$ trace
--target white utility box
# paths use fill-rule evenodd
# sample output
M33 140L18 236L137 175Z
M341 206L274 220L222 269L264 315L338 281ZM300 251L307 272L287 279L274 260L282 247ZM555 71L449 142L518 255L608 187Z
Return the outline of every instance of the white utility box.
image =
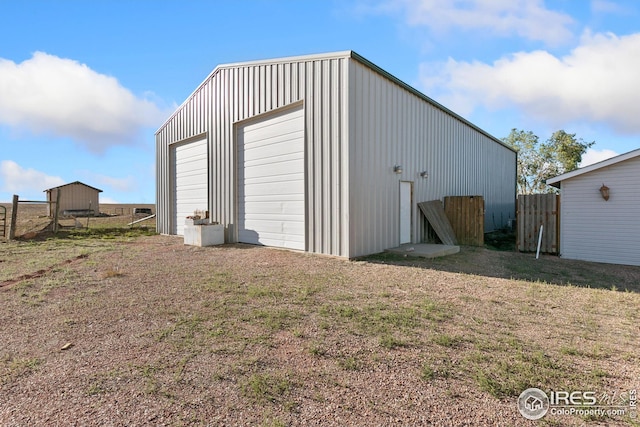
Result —
M200 247L224 244L224 227L219 224L208 224L201 224L195 225L185 224L184 229L184 245L202 246Z

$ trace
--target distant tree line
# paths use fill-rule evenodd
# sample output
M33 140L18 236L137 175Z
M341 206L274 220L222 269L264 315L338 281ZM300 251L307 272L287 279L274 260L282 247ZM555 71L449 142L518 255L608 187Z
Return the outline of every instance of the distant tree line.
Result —
M547 185L546 180L561 174L577 169L583 155L596 142L586 142L572 134L567 133L563 130L559 130L553 133L551 137L544 142L540 142L539 138L530 131L519 130L514 128L507 137L501 140L518 152L517 167L517 184L518 194L553 193L556 189Z

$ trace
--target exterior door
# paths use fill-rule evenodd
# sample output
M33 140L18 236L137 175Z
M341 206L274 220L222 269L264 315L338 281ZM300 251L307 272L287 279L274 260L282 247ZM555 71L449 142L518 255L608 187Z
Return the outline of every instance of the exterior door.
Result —
M207 142L206 138L184 143L175 144L171 149L173 180L173 215L172 234L184 235L184 228L185 218L194 214L195 210L208 211L208 157Z
M400 244L411 243L412 204L412 182L402 181L400 183L400 204L399 208L400 226Z
M249 120L238 127L237 137L238 141L238 242L303 250L306 250L305 215L304 107L300 105Z

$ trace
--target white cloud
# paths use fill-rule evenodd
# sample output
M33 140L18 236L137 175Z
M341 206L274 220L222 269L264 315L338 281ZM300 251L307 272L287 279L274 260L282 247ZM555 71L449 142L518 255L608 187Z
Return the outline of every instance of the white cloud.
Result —
M69 137L93 151L99 152L112 145L133 143L142 127L159 124L164 115L152 101L137 97L121 85L116 78L101 74L74 60L61 58L41 52L36 52L33 57L18 64L0 57L0 123L16 128L61 137Z
M621 5L612 1L604 0L591 0L591 9L593 13L600 14L608 13L615 14L622 14L628 12L628 9Z
M82 180L88 184L105 190L104 187L121 192L129 192L137 189L138 185L136 179L132 174L125 177L115 177L97 173L90 170L82 169L75 172L80 175Z
M23 168L15 162L10 160L2 160L0 166L1 190L16 193L37 191L41 192L50 188L65 184L64 180L60 177L56 176L50 176L43 172L30 168Z
M423 26L437 32L444 32L454 29L473 30L500 36L510 36L515 35L530 40L539 41L552 45L559 45L572 39L573 35L569 28L575 21L567 14L546 8L543 0L388 0L377 8L378 12L400 12L405 14L407 23L412 26Z
M587 166L619 155L619 153L609 149L602 149L600 150L589 148L582 157L582 160L579 165L581 167Z
M137 184L133 176L128 176L124 178L117 178L104 175L99 175L95 174L97 175L93 175L95 180L102 186L107 186L118 191L125 191L123 192L131 191L137 187Z
M439 93L439 98L443 103L453 102L462 109L468 111L478 105L483 105L491 109L519 108L523 115L532 116L551 125L560 126L571 121L590 121L607 125L620 133L640 133L640 87L637 83L640 66L640 33L620 37L613 34L584 34L579 45L564 57L557 57L546 51L520 52L500 59L490 64L479 62L460 62L450 59L444 64L427 64L422 69L422 84L427 87L427 93Z

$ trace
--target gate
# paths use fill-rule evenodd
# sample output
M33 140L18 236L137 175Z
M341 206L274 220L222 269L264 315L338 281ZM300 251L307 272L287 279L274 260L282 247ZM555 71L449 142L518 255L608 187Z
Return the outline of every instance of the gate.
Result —
M543 225L543 232L540 251L543 253L555 254L559 254L559 244L560 196L555 194L535 194L531 195L519 195L517 207L517 247L520 252L535 252L537 248L540 226Z

